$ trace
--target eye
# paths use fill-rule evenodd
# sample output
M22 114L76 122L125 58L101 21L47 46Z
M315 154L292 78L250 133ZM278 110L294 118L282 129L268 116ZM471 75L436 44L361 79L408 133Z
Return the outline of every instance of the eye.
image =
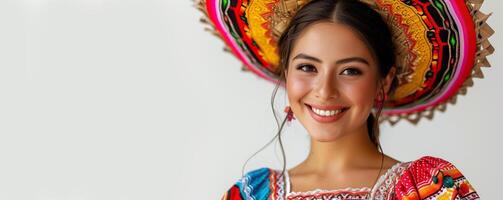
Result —
M316 72L316 68L312 65L306 64L302 64L296 67L298 68L295 69L300 70L306 72Z
M359 69L355 68L348 68L344 70L341 74L343 75L356 76L361 74L361 71Z

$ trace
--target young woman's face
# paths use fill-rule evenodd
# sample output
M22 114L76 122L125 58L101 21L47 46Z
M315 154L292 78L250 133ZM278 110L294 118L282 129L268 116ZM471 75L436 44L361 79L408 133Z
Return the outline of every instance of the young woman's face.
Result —
M289 56L289 64L286 72L286 86L289 102L295 116L307 130L313 139L320 141L332 141L357 131L366 130L366 122L377 96L378 86L378 73L377 64L366 45L351 28L345 25L328 22L320 22L311 25L298 36Z

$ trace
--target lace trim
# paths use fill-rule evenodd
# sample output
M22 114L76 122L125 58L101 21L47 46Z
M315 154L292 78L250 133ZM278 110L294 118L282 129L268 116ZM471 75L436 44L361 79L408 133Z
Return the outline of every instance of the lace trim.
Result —
M241 179L240 183L241 181L242 186L244 186L244 192L247 200L248 199L255 200L255 199L251 194L253 190L253 187L249 184L248 184L250 180L250 177L247 175L246 175Z
M289 175L287 169L285 172L286 192L287 192L286 196L295 195L311 195L323 193L337 193L342 191L347 192L365 192L372 193L376 190L376 186L381 185L381 181L382 182L393 172L402 165L407 164L409 163L404 163L400 162L395 164L394 164L391 168L387 170L385 174L381 175L377 182L376 183L372 188L366 187L356 188L350 187L339 189L330 190L322 189L318 189L302 192L295 192L291 191L291 183ZM395 174L395 173L391 174L394 178Z
M387 176L382 176L377 182L375 186L373 188L371 194L371 199L384 199L385 196L390 194L389 190L394 188L395 183L398 179L408 167L410 164L410 162L405 162L403 163L398 163L391 168L389 169L388 173L384 174Z
M329 193L332 194L338 193L344 191L344 192L359 193L366 192L364 193L369 193L371 190L371 188L365 187L360 188L356 188L348 187L349 188L337 189L333 190L317 189L304 192L291 192L287 193L287 196L295 195L293 196L302 195L312 195Z
M276 186L277 188L275 192L276 194L276 200L283 200L285 189L284 191L285 181L285 176L282 176L281 169L278 173L278 171L274 171L277 173L272 173L276 180Z

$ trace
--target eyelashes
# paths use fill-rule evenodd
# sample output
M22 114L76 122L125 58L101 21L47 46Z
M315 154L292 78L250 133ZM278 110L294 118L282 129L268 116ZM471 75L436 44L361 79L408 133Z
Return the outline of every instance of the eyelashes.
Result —
M296 69L304 72L315 72L317 71L315 67L311 65L307 64L303 64L299 65Z
M340 73L341 75L356 76L357 76L362 74L362 71L357 68L353 67L347 67ZM308 64L302 64L296 67L296 69L303 72L310 73L317 72L317 68L312 65Z
M356 76L361 74L363 73L359 70L355 68L348 68L343 71L343 72L345 75ZM347 72L349 73L344 73Z

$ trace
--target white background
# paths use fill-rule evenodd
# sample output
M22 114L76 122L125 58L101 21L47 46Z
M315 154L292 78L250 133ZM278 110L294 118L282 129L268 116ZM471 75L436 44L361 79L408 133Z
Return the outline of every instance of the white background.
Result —
M217 199L241 176L241 169L246 159L274 135L276 129L269 103L273 85L249 73L241 73L239 61L231 55L222 51L223 43L206 31L198 19L202 14L192 7L192 1L153 0L0 0L0 200L98 200ZM486 79L477 80L466 96L459 97L456 106L448 106L446 113L437 113L433 121L423 120L417 127L404 122L394 127L383 125L381 141L385 152L402 161L414 160L423 155L438 156L454 163L469 179L483 199L497 199L501 194L503 137L501 129L503 90L502 58L498 54L502 41L497 33L490 39L497 50L489 59L493 67L483 69ZM297 121L284 129L288 167L294 166L306 156L309 138ZM274 168L281 167L272 145L252 160L245 170L266 166ZM499 0L486 1L482 11L495 12L489 22L498 34L502 32L503 5ZM277 105L280 112L286 100L284 93L279 93Z

